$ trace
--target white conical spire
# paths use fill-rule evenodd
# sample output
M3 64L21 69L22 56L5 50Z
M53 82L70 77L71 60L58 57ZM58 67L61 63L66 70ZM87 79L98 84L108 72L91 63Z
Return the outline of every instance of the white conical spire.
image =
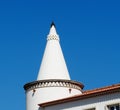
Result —
M55 79L63 79L70 80L70 78L67 68L64 58L59 42L59 36L57 34L54 23L52 23L51 26L50 31L47 38L47 43L43 57L39 72L37 80Z
M42 108L37 105L39 104L44 103L48 103L46 102L57 100L82 94L82 90L83 86L82 84L74 81L71 81L69 75L65 61L63 55L59 42L59 37L57 34L54 23L52 23L47 39L47 43L43 57L39 72L38 76L37 81L35 81L28 83L24 85L24 88L26 92L26 110L41 110Z

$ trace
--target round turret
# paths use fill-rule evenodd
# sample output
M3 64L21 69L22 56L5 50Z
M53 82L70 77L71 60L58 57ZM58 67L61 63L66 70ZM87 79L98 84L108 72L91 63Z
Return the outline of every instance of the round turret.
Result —
M47 42L45 50L43 57L38 75L37 81L35 81L28 83L24 85L24 88L26 92L26 104L27 110L40 110L38 104L46 102L60 99L65 98L76 95L81 94L82 94L83 85L80 83L75 81L71 81L70 78L68 70L66 64L59 41L60 40L58 35L56 31L54 23L52 23L51 26L50 31L47 38Z

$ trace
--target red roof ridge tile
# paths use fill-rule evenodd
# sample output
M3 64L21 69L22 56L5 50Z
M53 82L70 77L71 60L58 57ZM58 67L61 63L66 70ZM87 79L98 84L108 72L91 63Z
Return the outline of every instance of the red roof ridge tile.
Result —
M102 91L106 90L110 89L108 90L120 87L120 83L116 84L113 84L109 86L99 87L101 88L96 88L91 90L87 90L83 91L83 94L89 93Z
M41 106L39 107L44 107L54 105L68 102L73 101L85 99L97 96L109 94L113 93L120 92L120 83L116 84L114 84L112 85L99 88L98 88L91 90L86 90L81 93L83 94L76 95L66 98L56 100L43 103L37 105Z

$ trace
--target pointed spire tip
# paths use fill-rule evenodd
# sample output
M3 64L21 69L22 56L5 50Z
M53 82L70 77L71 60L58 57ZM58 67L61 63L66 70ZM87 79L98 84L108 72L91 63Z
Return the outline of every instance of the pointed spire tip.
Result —
M54 26L55 28L55 24L52 20L51 27Z

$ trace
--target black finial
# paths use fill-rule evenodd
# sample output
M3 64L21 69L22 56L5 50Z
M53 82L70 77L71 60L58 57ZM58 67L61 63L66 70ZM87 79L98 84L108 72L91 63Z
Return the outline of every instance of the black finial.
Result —
M53 25L55 28L55 25L53 21L51 24L51 28Z

